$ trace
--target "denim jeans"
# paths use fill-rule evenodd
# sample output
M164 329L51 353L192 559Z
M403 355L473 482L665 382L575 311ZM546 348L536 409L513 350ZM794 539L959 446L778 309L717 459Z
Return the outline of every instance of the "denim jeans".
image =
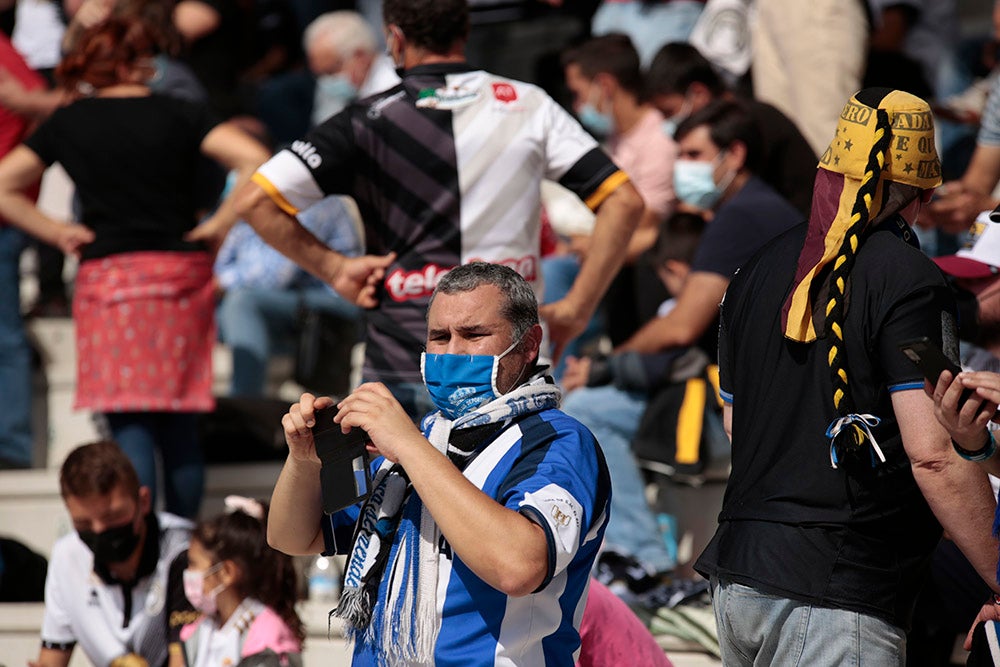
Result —
M644 482L631 451L630 446L647 403L645 394L620 390L612 386L581 388L570 393L563 402L562 410L577 419L590 429L601 446L608 464L612 485L611 516L605 534L605 548L633 557L654 573L669 570L676 565L661 536L657 521L646 500Z
M575 254L549 256L540 260L544 286L543 303L551 303L559 300L566 296L580 271L580 260ZM551 372L556 382L560 381L565 370L565 359L569 356L578 356L583 345L599 338L603 330L603 319L600 310L591 319L582 333L565 345L560 359Z
M204 463L197 432L198 415L193 413L176 413L152 412L148 413L105 413L105 417L115 440L135 467L141 485L149 487L153 495L154 508L156 499L156 453L158 450L162 461L166 511L183 517L194 518L199 510L204 490Z
M31 362L31 352L20 310L19 275L19 259L25 244L25 236L13 227L0 225L0 407L0 459L10 465L27 467L31 465L32 437L30 424L32 391Z
M596 36L612 33L624 33L630 37L644 66L648 66L657 52L663 45L673 42L687 42L691 32L705 4L696 0L675 0L653 4L635 0L630 2L603 2L597 11L592 21L592 34Z
M227 291L216 311L221 341L231 348L233 357L233 371L230 390L232 396L259 397L264 395L268 360L275 352L293 352L298 329L299 307L326 312L352 319L359 317L359 308L323 286L318 286L297 290L237 288Z
M723 663L727 666L774 665L781 667L797 665L812 667L839 667L843 665L902 666L906 663L906 638L903 630L879 618L852 611L814 606L807 603L767 594L737 583L712 579L713 602Z

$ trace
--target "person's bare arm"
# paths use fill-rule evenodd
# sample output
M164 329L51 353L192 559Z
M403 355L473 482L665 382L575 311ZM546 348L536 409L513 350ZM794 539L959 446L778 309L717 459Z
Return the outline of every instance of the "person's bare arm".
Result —
M72 654L72 650L62 650L46 648L41 648L38 659L34 661L29 662L29 667L68 667Z
M925 384L925 391L929 392L935 405L935 415L955 443L967 451L979 451L988 441L987 427L990 421L995 418L1000 398L1000 374L987 371L963 372L953 379L950 371L943 371L935 388ZM1000 477L1000 456L995 454L979 464L990 474ZM973 396L963 402L962 394L966 389L974 391Z
M187 43L192 43L210 34L219 28L222 18L218 11L209 5L198 0L182 0L175 5L173 19L175 26Z
M187 235L187 240L205 240L215 251L220 246L225 236L239 218L235 202L236 195L249 181L254 171L271 155L265 147L233 123L226 122L216 126L202 139L201 152L208 157L223 165L226 169L237 173L237 181L232 191L220 205L211 217Z
M0 67L0 106L28 119L38 122L48 117L59 107L69 102L71 97L67 92L61 89L48 90L44 89L28 89L11 73Z
M939 522L986 583L995 590L1000 590L996 580L997 554L997 540L992 537L992 525L996 504L986 473L976 464L962 459L953 451L949 435L934 415L934 402L922 390L907 390L892 393L892 403L906 453L910 460L915 480Z
M523 515L499 504L466 479L450 460L426 440L403 409L384 385L370 382L361 386L339 404L340 410L335 420L340 424L364 428L377 451L390 460L401 464L419 496L454 551L473 572L489 585L511 596L529 595L542 584L548 572L548 544L544 529Z
M395 258L395 252L382 256L367 255L349 258L327 246L304 227L296 218L280 208L262 188L254 182L250 182L240 190L235 201L238 215L250 224L265 241L305 270L330 285L345 298L363 308L373 308L378 304L377 289L385 274L385 270Z
M962 232L970 226L981 211L994 209L1000 203L999 199L993 197L993 192L1000 180L1000 146L977 144L976 148L967 168L960 180L946 183L937 190L937 198L929 204L927 217L935 225L949 232Z
M724 403L723 408L723 422L724 430L728 437L731 444L732 441L732 404L728 403Z
M30 198L23 192L39 180L45 169L45 164L35 152L21 144L0 161L0 218L21 229L27 233L57 247L68 254L76 254L81 246L93 240L93 232L81 225L60 223L41 212Z
M666 315L655 318L643 326L629 339L617 348L618 352L633 351L646 354L660 352L671 348L687 346L696 342L714 321L718 314L719 306L729 284L729 279L713 272L699 271L688 275L674 308Z
M314 410L332 405L333 401L326 397L316 398L308 393L302 395L299 402L293 405L282 421L289 453L273 492L270 504L267 532L268 545L289 555L303 555L321 553L324 548L321 526L322 502L320 484L320 461L316 453L311 428L315 424Z
M581 333L593 315L601 298L622 265L630 239L643 213L643 201L631 183L625 182L613 191L598 208L590 246L577 277L567 294L560 300L540 307L539 314L548 323L553 346L553 357L558 359L565 344Z

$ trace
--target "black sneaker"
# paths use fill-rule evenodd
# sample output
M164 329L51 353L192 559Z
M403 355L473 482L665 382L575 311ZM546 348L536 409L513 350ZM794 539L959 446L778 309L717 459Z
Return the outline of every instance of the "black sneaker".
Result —
M632 556L626 555L611 551L606 551L599 556L595 576L598 580L621 597L627 597L621 594L626 590L634 596L640 595L652 589L662 583L665 573L657 573L651 572Z

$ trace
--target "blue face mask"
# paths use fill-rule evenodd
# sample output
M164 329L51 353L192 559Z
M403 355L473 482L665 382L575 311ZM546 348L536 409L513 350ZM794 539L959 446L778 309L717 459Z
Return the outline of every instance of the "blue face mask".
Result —
M498 390L496 382L500 360L520 342L520 338L499 355L469 355L421 353L421 371L425 385L435 406L449 419L454 420L505 393Z
M346 76L339 74L334 75L324 75L317 78L316 96L314 102L313 120L316 125L329 117L338 113L357 97L358 90Z
M686 97L679 111L672 116L664 119L661 126L663 133L673 138L680 123L684 121L690 114L692 104Z
M674 189L679 200L691 206L702 209L711 209L717 204L723 193L725 186L717 185L714 181L715 160L708 162L678 159L674 165Z
M601 137L608 137L614 133L614 120L611 115L602 112L589 102L582 106L578 113L578 117L582 125L593 133Z

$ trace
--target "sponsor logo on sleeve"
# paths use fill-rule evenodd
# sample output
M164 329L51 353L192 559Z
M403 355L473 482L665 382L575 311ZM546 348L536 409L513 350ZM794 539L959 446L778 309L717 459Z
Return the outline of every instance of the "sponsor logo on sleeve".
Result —
M292 143L291 148L292 152L296 154L312 169L317 169L322 163L322 159L317 150L309 141L297 140Z

